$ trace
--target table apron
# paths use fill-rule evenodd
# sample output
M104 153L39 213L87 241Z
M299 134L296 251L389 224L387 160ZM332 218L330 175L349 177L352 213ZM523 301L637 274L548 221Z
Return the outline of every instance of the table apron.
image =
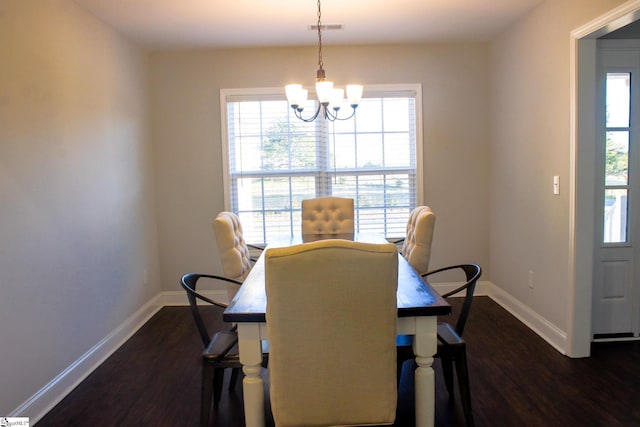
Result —
M425 319L435 322L436 316L417 316L415 317L402 317L397 319L397 335L413 335L429 333L435 336L435 326L431 324L425 324ZM243 330L242 334L242 339L249 340L268 340L268 333L267 324L264 322L237 322L238 328Z

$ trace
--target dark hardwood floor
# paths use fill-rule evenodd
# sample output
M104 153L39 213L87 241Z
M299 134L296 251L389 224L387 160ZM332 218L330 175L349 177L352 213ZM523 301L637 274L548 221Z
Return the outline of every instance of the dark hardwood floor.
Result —
M474 416L477 426L640 426L640 342L593 345L592 357L584 359L570 359L560 354L516 319L487 297L476 297L464 335L467 341ZM187 307L165 307L61 402L37 423L38 427L61 426L198 426L199 412L200 366L201 343ZM456 426L464 424L459 398L452 405L448 400L439 365L436 360L436 426ZM239 382L235 391L223 395L220 406L213 420L215 426L234 427L244 425L242 406L242 388ZM405 365L400 391L396 426L414 426L412 374L410 362ZM214 323L221 312L213 307L208 313ZM267 418L270 426L272 422L267 407ZM457 309L455 298L451 304Z

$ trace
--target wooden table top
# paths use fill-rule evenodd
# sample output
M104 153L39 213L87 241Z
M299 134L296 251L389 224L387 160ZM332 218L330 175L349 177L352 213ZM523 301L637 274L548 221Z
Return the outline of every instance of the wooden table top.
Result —
M425 281L414 270L402 256L398 256L398 286L397 295L398 317L446 315L451 313L451 306ZM261 255L223 315L223 319L228 322L266 322L266 300L264 262L264 256ZM272 247L285 246L323 239L332 238L342 238L371 243L387 243L383 238L375 235L360 234L352 235L327 235L306 236L270 243L267 248Z

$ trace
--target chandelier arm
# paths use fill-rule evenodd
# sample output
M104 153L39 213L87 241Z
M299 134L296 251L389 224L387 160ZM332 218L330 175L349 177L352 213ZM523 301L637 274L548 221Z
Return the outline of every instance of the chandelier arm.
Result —
M352 106L352 110L351 114L347 117L340 117L338 116L339 112L338 111L340 110L335 110L334 109L335 113L332 113L329 108L326 108L324 114L325 119L327 119L331 121L343 121L348 120L355 116L356 109L357 105L356 107Z
M302 111L303 110L294 108L294 112L296 117L301 120L308 123L313 121L317 119L322 108L322 105L320 104L317 109L313 115L307 118L302 117Z

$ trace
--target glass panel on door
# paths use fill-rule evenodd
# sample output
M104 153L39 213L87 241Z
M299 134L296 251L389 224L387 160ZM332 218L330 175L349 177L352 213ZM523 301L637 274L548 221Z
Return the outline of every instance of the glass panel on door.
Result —
M603 243L627 243L628 215L628 206L627 201L629 189L628 173L629 151L630 119L631 73L607 73L606 80L606 138L605 145L604 220Z

